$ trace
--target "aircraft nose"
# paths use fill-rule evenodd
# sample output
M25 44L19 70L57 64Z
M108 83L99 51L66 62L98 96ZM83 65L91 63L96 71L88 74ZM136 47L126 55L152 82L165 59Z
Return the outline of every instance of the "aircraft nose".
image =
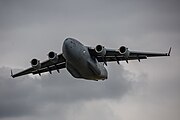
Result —
M72 47L72 44L70 44L74 41L70 38L66 38L68 39L65 39L63 45L62 50L65 56L70 55L72 50L71 51Z
M70 38L67 38L63 41L65 42L62 44L67 45L70 43L71 39Z
M71 40L72 39L68 38L64 40L63 46L63 50L67 49L69 47Z
M63 47L65 47L67 49L72 48L73 44L74 46L75 40L76 39L71 38L67 38L64 40Z

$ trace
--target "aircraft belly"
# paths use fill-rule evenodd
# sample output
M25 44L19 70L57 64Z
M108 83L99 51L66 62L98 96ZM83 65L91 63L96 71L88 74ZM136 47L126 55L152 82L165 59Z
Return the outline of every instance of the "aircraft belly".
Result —
M91 80L95 80L99 79L99 74L100 76L101 72L93 62L90 62L90 58L91 59L86 50L80 50L80 51L78 55L79 56L75 56L77 57L71 61L72 66L73 64L74 69L76 69L77 73L81 74L78 76L81 76L76 78L81 78L79 77ZM85 51L87 52L84 52Z
M81 75L75 67L73 67L73 65L68 62L66 64L67 71L68 70L73 77L78 78L82 78L82 76Z

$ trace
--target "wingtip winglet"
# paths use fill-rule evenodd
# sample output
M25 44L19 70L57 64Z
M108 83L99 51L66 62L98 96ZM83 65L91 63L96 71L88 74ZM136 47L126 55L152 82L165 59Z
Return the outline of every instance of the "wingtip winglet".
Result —
M168 52L167 56L170 56L171 50L171 46Z
M11 77L14 78L13 72L11 68Z

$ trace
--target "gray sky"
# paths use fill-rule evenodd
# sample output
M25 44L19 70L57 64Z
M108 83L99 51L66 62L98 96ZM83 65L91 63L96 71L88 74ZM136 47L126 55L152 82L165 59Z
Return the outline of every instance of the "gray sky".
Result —
M37 119L41 120L58 119L69 120L73 119L78 120L97 120L101 119L108 120L139 120L143 119L148 120L167 120L171 119L175 120L179 120L180 116L180 79L179 81L180 59L180 38L180 2L177 0L113 0L57 0L1 0L0 3L0 98L0 120L25 120ZM106 82L97 82L78 80L72 77L66 70L62 70L60 74L53 72L53 75L45 74L41 78L26 76L13 79L9 77L11 67L16 71L30 66L30 60L35 57L41 60L47 59L47 53L52 50L60 54L63 40L68 37L73 37L79 40L86 45L94 46L98 44L104 45L108 48L118 48L122 45L126 46L131 50L166 52L171 45L172 51L171 57L157 58L151 58L140 63L136 61L131 61L127 65L124 61L120 66L115 63L108 64L109 78Z

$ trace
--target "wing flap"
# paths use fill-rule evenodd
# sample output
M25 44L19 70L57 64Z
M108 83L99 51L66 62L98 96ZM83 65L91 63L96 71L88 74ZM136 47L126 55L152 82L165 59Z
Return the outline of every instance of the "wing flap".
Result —
M59 63L61 64L54 65L37 70L33 71L32 70L32 74L38 74L46 72L50 72L51 74L51 71L56 70L59 72L59 69L65 68L66 67L66 63L65 62L63 63Z
M100 56L98 56L97 59L99 62L104 62L104 60L108 62L119 61L123 61L127 60L125 57L121 56L106 56L104 59ZM138 56L132 56L128 57L128 60L132 60L143 59L147 59L147 56L143 55L139 55L141 56L136 57Z
M146 55L148 57L157 57L160 56L158 57L163 56L168 56L168 53L159 53L145 52L140 52L134 51L130 51L130 55L137 55L135 56Z

